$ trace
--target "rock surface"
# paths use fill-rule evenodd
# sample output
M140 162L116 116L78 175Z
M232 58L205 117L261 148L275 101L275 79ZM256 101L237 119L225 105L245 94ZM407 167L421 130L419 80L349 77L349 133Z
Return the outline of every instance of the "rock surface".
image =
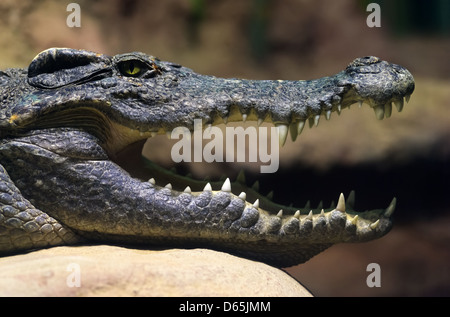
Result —
M160 251L129 249L120 247L100 245L101 246L57 247L9 257L0 258L0 296L204 296L312 296L305 288L283 271L264 264L233 256L225 253L202 249L185 250L179 249L171 249Z

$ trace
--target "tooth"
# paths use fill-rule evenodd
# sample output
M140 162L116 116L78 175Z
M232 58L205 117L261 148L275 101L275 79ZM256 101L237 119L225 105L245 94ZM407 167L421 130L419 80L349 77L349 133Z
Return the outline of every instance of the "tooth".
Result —
M165 133L167 138L170 140L171 138L171 131L168 131Z
M407 95L405 97L406 102L408 103L410 99L411 95L411 94Z
M229 120L228 116L224 117L222 119L225 125L226 124L228 123L228 118Z
M203 190L204 191L212 191L212 187L211 187L210 183L207 183Z
M257 179L252 186L251 188L256 191L259 192L259 182Z
M312 209L307 216L306 215L305 220L312 220L313 216Z
M378 218L378 220L373 223L372 223L369 225L371 229L376 229L379 224L380 220Z
M258 118L257 125L260 126L264 121L264 119L262 118Z
M222 191L227 192L231 192L231 184L229 178L227 178L224 183L221 189Z
M253 207L257 209L258 207L259 209L259 199L255 199L257 200L253 203Z
M322 209L323 207L323 201L320 201L316 209Z
M337 110L338 115L340 115L342 110L342 106L340 105L338 105Z
M320 217L324 217L325 216L324 211L324 209L321 209Z
M392 104L393 103L389 102L385 104L384 109L385 113L385 117L388 118L391 116L392 112Z
M151 178L147 181L150 183L154 185L156 184L156 182L154 178Z
M269 200L273 200L273 195L274 195L273 191L270 191L266 196Z
M384 117L384 107L382 106L376 106L373 108L377 119L380 120L382 120Z
M345 205L345 198L342 192L339 197L338 203L336 209L337 210L343 212L347 211L346 210Z
M246 193L245 192L241 192L238 197L243 200L245 201L246 199Z
M396 205L396 198L393 198L392 202L390 204L386 210L385 211L384 216L386 217L390 217L393 213L395 209Z
M191 193L191 189L188 185L184 190L184 193Z
M359 100L361 101L358 101L358 105L360 109L363 105L363 101Z
M402 97L401 99L397 100L394 101L394 104L398 112L402 112L404 104L403 99Z
M291 136L292 141L295 142L297 138L298 134L297 124L295 123L291 123L289 126L289 128Z
M165 185L165 188L172 189L172 187L171 183L167 183L169 184Z
M331 116L331 110L327 110L329 111L326 111L326 120L330 120Z
M317 127L319 123L320 117L320 115L316 115L314 118L314 125Z
M155 137L157 134L157 132L151 132L151 137Z
M294 217L298 219L300 216L300 210L297 210L294 215Z
M283 215L283 210L279 210L278 214L277 212L277 217L280 217L280 219Z
M351 208L349 209L353 209L355 205L355 192L353 189L349 194L349 196L347 198L347 203L346 201L347 205Z
M246 183L245 174L244 170L240 170L240 171L237 177L236 181L239 183L244 184Z
M351 221L350 220L351 224L356 225L357 223L357 221L359 217L358 215L355 215Z
M304 209L310 209L310 206L311 204L309 199L305 205Z
M279 124L277 125L276 126L278 133L279 139L279 143L281 147L282 146L285 144L288 132L288 126L284 124Z
M305 120L300 120L298 123L297 129L297 133L299 136L302 132L305 125Z
M246 114L242 114L242 121L245 122L246 122L247 118L248 115Z

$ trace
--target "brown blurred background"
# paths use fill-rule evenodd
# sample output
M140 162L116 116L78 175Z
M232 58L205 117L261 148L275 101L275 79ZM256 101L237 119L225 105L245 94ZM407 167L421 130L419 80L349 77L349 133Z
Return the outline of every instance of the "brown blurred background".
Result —
M391 118L378 122L369 106L344 111L340 117L334 114L331 121L322 120L318 128L306 129L295 143L289 141L281 151L280 169L277 174L261 175L255 167L239 164L213 164L185 167L192 170L194 176L217 178L225 171L233 178L241 168L246 168L249 185L259 178L262 194L275 188L275 201L302 207L309 198L314 207L323 198L326 204L337 199L339 193L356 189L356 210L386 207L395 195L398 199L394 229L386 236L371 243L335 246L302 265L286 270L318 296L450 296L450 124L450 1L421 1L377 1L381 7L381 28L369 28L366 23L368 1L338 0L248 0L244 1L218 0L113 0L77 1L81 8L81 27L70 28L66 25L68 1L33 0L3 0L0 4L0 69L11 67L26 67L37 53L50 47L70 47L90 50L111 55L131 51L140 51L182 64L201 73L225 77L239 77L255 79L310 79L333 74L341 70L356 57L373 55L409 68L416 80L416 90L402 113L394 112ZM366 285L367 265L374 262L381 266L381 288L370 288ZM151 158L166 166L171 166L169 151L161 145L164 141L156 139L152 146L161 146L161 150Z

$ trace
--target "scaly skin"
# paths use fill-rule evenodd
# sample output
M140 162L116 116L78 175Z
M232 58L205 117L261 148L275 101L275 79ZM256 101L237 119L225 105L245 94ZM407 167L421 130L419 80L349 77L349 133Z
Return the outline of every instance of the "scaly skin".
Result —
M408 98L414 89L414 79L405 68L370 57L356 59L343 71L333 76L309 81L259 81L217 78L198 74L187 68L140 53L121 54L113 57L71 49L49 49L39 54L31 63L28 69L10 69L0 72L0 254L4 255L50 246L92 242L190 247L206 247L223 250L283 267L303 262L335 243L368 241L382 236L390 230L395 199L389 208L358 213L340 196L336 207L324 210L298 210L286 207L283 211L274 213L246 200L246 192L232 194L229 179L215 192L208 183L201 192L177 191L151 180L143 181L132 177L114 161L117 153L133 143L182 126L193 129L194 119L202 119L205 125L233 121L252 120L273 122L278 128L281 144L285 141L289 130L294 140L301 131L306 121L316 125L321 114L327 117L357 102L367 102L380 120L391 115L391 101L401 112L404 97Z

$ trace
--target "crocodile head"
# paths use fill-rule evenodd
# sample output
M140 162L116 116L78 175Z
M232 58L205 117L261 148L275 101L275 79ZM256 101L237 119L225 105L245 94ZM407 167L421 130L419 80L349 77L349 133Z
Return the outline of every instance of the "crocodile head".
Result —
M22 192L40 208L87 239L152 244L203 246L225 250L281 266L287 266L300 263L335 243L365 241L384 236L392 227L391 216L395 206L395 200L386 208L362 212L353 211L351 197L346 203L343 194L339 195L337 204L327 209L305 209L277 205L249 189L243 189L241 184L232 185L228 179L216 189L206 184L203 190L192 191L190 186L176 190L174 185L159 183L158 175L146 181L133 178L122 168L113 162L118 154L132 144L159 134L166 134L179 126L194 131L194 122L200 120L203 128L234 121L272 122L276 128L280 143L284 144L289 132L294 141L301 132L306 122L317 125L322 115L329 119L333 112L339 112L355 103L365 103L372 107L378 120L391 116L392 102L400 112L414 89L414 77L404 68L373 57L358 58L336 75L308 81L294 81L225 79L197 74L190 69L137 52L118 55L112 57L80 50L52 48L41 53L34 59L23 76L9 73L9 77L17 76L16 85L22 90L15 94L14 102L3 110L0 119L0 131L3 139L18 140L36 147L43 148L49 152L32 161L39 173L30 177L7 170L18 182ZM100 198L109 202L101 204L91 196L91 191L66 185L71 191L63 190L64 184L79 184L82 180L93 188L110 185L115 196L102 194ZM48 175L42 172L42 156L48 164L57 166ZM39 198L57 193L71 198L55 200ZM39 185L28 187L25 183L40 179ZM247 201L250 191L256 200ZM179 181L190 181L174 175ZM73 203L77 198L86 201ZM107 166L98 167L101 161Z

